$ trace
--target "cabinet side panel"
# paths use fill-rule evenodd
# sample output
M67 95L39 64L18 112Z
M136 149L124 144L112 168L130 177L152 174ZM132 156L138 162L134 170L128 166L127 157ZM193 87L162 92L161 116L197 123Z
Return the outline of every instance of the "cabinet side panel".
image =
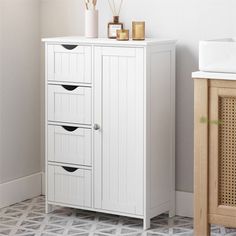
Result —
M150 93L150 102L149 106L150 108L148 120L149 128L150 142L149 146L150 150L150 192L150 211L151 216L161 213L170 209L170 196L172 181L172 170L171 166L172 158L172 120L171 91L172 70L171 61L172 53L170 49L168 50L152 50L150 54L150 87L149 85Z

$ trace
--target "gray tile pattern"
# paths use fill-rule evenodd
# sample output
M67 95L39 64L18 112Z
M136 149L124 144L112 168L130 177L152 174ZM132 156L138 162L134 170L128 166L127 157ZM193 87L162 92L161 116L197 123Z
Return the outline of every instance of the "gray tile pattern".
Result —
M44 213L45 209L45 198L42 196L34 198L2 209L0 209L0 235L3 236L9 235L30 236L62 236L66 235L77 236L109 236L113 235L130 236L165 236L169 235L188 236L193 236L193 222L191 218L177 216L171 219L165 214L162 215L153 219L151 223L151 229L144 232L142 229L142 221L140 220L130 218L92 212L66 208L58 208L52 213L48 215ZM212 236L236 236L236 229L232 229L215 226L212 226Z

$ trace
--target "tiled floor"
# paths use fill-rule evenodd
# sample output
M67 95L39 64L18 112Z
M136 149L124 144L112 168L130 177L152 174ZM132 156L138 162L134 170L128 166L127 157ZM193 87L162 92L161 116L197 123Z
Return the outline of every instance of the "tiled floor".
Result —
M193 235L193 224L191 218L181 217L176 217L170 220L167 215L159 216L152 220L152 225L150 230L143 232L142 227L142 221L135 219L104 214L95 213L67 208L60 208L52 213L47 215L44 213L45 201L44 197L41 196L36 198L22 202L0 210L0 235L10 235L33 236L54 236L58 235L85 236L108 236L112 235L133 236L165 236L169 235L188 236ZM215 226L212 226L212 235L217 236L225 235L230 236L236 236L236 229L227 229Z

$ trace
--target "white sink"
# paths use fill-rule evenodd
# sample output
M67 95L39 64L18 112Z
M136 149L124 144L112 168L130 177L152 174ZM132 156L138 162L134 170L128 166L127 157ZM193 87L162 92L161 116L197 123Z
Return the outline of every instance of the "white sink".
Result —
M232 73L236 73L236 40L232 38L228 38L226 39L208 40L204 41L200 41L199 46L199 68L201 71L212 72Z

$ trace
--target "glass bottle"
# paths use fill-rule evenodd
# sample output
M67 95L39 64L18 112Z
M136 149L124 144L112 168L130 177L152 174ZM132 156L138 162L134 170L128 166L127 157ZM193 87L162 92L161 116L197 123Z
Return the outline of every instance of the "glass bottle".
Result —
M116 39L117 33L116 31L118 30L122 30L123 28L123 23L120 23L119 20L119 16L113 16L113 22L108 23L108 38L112 39Z

